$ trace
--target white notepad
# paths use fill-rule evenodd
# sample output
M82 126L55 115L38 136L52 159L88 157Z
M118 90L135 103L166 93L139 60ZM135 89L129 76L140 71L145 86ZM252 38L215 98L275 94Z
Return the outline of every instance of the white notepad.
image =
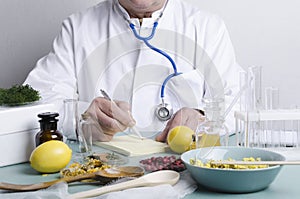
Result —
M124 135L120 136L114 136L112 140L108 142L94 142L94 144L103 148L114 151L127 156L137 156L146 155L150 154L167 152L169 149L168 145L166 143L158 142L154 140L146 138L142 139L142 140L139 138L135 136L129 135Z

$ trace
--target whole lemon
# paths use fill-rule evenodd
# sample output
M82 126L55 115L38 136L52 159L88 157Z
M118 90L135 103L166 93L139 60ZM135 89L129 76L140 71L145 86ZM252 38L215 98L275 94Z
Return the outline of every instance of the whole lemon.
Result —
M193 137L191 137L195 134L193 130L190 128L186 126L177 126L175 127L169 131L167 138L167 141L172 151L176 152L177 153L182 153L190 149L190 147L193 141Z
M55 140L51 140L44 143L40 145L32 151L30 158L30 163L31 167L38 171L42 173L54 173L59 171L65 167L66 167L69 162L70 162L72 155L72 151L64 142Z

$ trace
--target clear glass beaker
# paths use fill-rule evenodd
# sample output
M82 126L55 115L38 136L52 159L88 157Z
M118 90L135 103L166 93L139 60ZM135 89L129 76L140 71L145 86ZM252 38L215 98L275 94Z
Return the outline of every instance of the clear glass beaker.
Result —
M79 152L78 147L79 140L78 139L78 129L79 125L78 112L78 100L76 99L65 99L64 102L64 115L62 125L62 131L64 138L65 141L72 150L74 152Z
M205 117L205 121L198 125L196 133L197 133L196 147L199 148L207 147L220 146L227 146L228 144L228 131L224 124L224 121L222 111L222 106L224 102L224 100L220 98L206 98L202 100L204 104Z

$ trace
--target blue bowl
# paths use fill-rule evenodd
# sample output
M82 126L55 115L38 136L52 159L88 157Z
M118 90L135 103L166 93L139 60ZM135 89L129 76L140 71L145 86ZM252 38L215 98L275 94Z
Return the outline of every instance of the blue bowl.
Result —
M210 168L206 168L192 165L190 162L191 159L199 159L203 162L210 160L227 160L231 158L235 160L241 160L246 157L261 158L262 161L284 161L285 157L280 154L271 151L255 148L233 147L214 147L212 148L204 148L191 150L186 152L181 155L181 158L194 179L201 185L211 190L219 192L234 193L243 193L254 192L262 190L266 188L273 182L280 170L282 166L277 165L266 168L252 169L230 169Z

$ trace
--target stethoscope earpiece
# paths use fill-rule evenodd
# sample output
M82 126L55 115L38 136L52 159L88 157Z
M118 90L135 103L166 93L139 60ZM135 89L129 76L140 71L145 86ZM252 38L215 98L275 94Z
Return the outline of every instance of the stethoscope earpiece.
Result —
M163 104L159 104L156 109L155 112L155 113L159 120L164 121L166 121L170 119L173 114L173 109L170 104L165 103Z

